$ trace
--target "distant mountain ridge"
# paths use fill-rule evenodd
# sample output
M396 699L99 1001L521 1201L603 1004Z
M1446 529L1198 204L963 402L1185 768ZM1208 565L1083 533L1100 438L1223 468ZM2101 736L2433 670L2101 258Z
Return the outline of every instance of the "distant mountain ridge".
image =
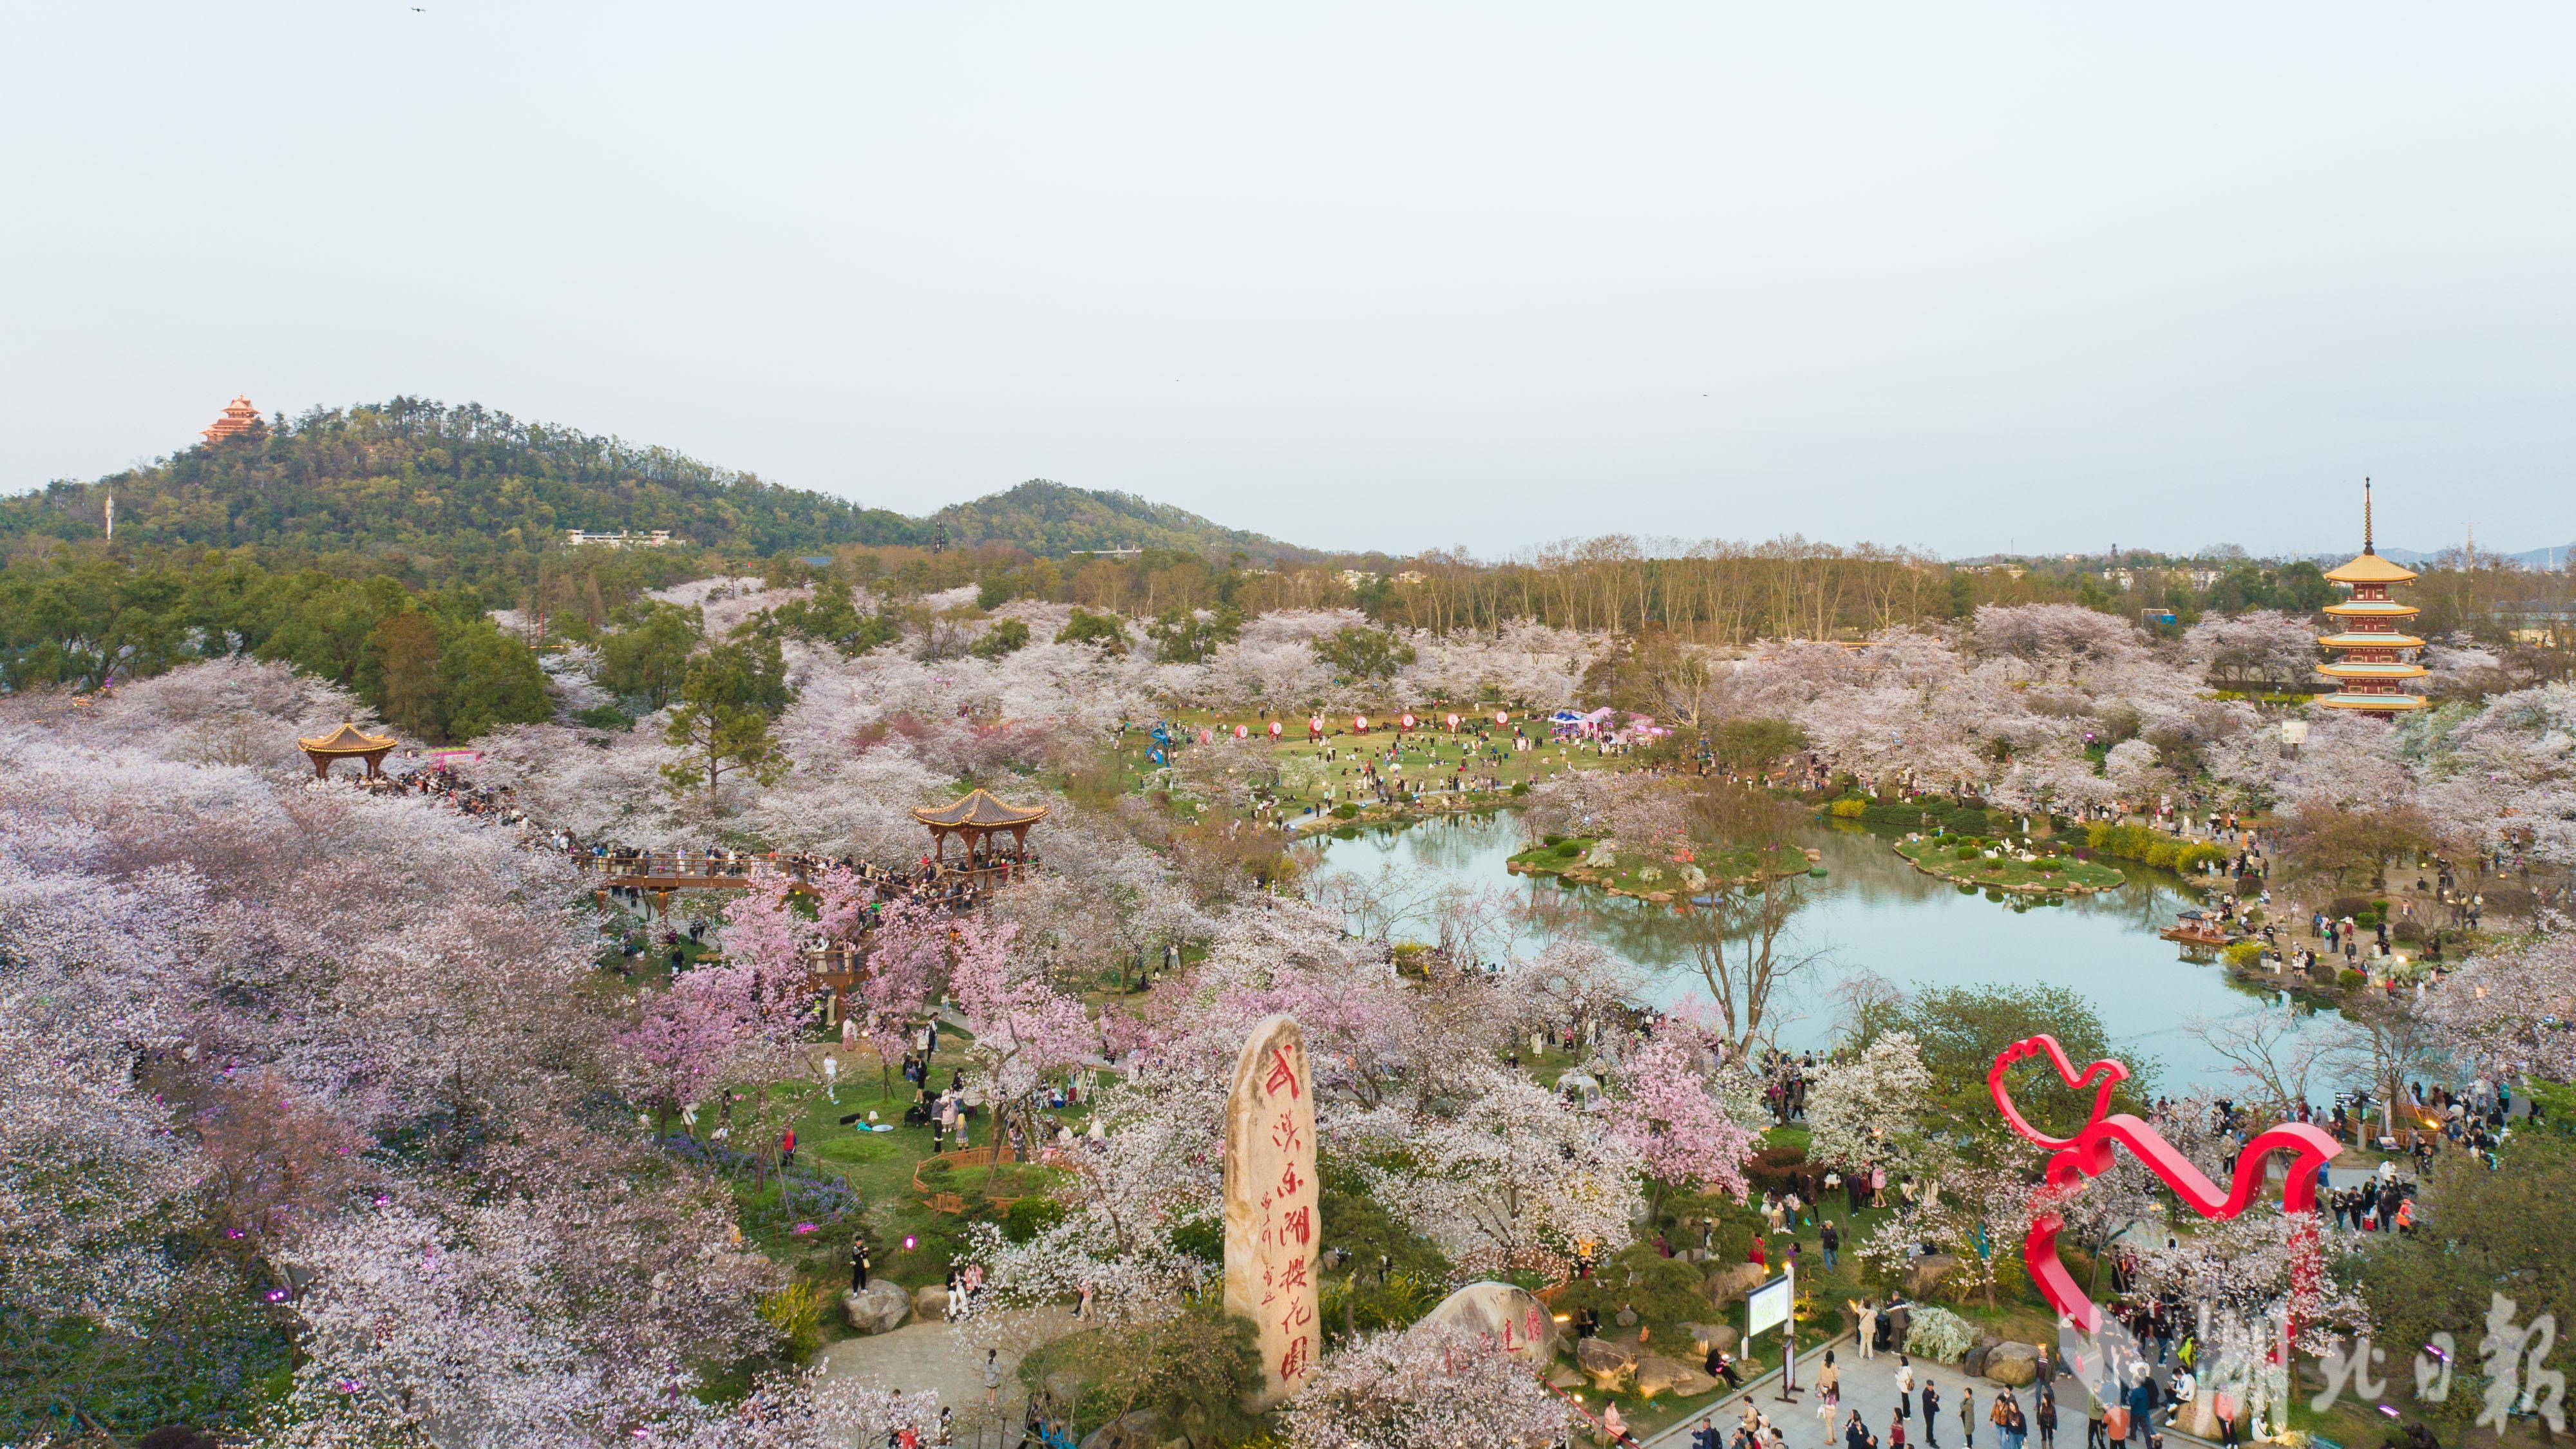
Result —
M1040 554L1147 547L1221 558L1240 552L1260 562L1323 556L1129 494L1084 490L1038 479L919 519L708 464L670 450L518 419L480 406L398 399L265 422L245 436L194 446L142 467L90 481L60 481L0 501L0 540L49 537L76 542L101 538L112 494L119 544L253 550L275 564L339 561L426 579L475 578L501 568L504 557L561 547L567 531L667 531L686 544L757 556L842 545L1012 545Z
M2576 542L2566 545L2530 549L2515 553L2499 553L2483 549L2478 552L2479 559L2511 562L2527 568L2554 570L2565 567L2576 558ZM2413 567L2437 560L2455 558L2462 551L2457 548L2432 551L2423 551L2394 547L2383 547L2378 550L2380 554L2402 565Z
M1259 563L1319 558L1323 555L1252 532L1227 528L1183 509L1122 492L1079 489L1040 478L982 498L944 508L926 519L927 525L950 542L962 544L1010 544L1043 555L1135 548L1151 548L1223 557L1238 552Z

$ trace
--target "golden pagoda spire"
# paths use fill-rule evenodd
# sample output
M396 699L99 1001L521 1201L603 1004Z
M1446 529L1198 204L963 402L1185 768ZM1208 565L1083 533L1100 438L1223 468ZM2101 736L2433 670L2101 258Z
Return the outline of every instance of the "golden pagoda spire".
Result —
M2371 488L2371 480L2367 475L2365 479L2364 520L2364 543L2363 554L2367 555L2374 554Z

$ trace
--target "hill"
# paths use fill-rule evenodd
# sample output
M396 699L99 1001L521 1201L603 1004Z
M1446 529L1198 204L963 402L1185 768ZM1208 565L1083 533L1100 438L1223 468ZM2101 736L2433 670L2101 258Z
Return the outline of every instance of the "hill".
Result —
M93 482L61 482L0 502L0 538L51 537L74 541L101 537L105 498L114 493L118 544L251 549L274 564L359 558L362 570L436 579L489 576L508 557L561 545L565 530L667 530L688 543L759 555L800 547L920 541L921 525L900 515L770 483L671 452L512 417L482 408L399 398L380 404L315 411Z
M1045 480L1032 480L1002 492L940 510L926 521L934 536L954 545L1010 545L1047 557L1086 551L1151 548L1221 559L1238 552L1259 563L1316 558L1320 555L1256 533L1227 528L1186 510L1121 492L1084 490Z
M62 481L0 501L0 539L98 540L104 532L104 504L113 494L119 546L246 549L272 568L319 564L341 574L384 573L428 583L526 578L535 555L564 547L565 531L668 531L684 545L740 558L843 545L1011 545L1044 555L1142 546L1222 558L1238 551L1262 562L1315 555L1142 498L1035 481L919 519L777 484L666 450L517 418L481 407L400 399L277 419L236 437L194 446L146 466L87 482Z

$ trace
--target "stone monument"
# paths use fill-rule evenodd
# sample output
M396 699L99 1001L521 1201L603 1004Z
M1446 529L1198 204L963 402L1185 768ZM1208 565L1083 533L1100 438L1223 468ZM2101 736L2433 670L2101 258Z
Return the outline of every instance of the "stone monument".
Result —
M1263 1379L1253 1405L1264 1408L1294 1393L1313 1366L1321 1348L1315 1257L1320 1241L1311 1071L1299 1026L1286 1015L1272 1015L1255 1024L1239 1058L1228 1101L1223 1203L1225 1231L1225 1307L1255 1322Z

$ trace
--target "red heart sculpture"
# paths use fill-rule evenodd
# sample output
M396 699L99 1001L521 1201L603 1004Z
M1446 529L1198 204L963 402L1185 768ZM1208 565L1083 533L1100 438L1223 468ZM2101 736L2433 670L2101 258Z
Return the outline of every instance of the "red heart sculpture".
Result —
M2333 1138L2311 1124L2281 1123L2254 1137L2240 1150L2230 1191L2222 1196L2217 1186L2148 1124L2130 1114L2109 1114L2111 1094L2130 1074L2120 1061L2097 1060L2078 1073L2055 1038L2040 1034L2013 1044L1998 1055L1989 1074L1989 1090L2004 1118L2020 1136L2054 1153L2046 1168L2046 1192L2065 1194L2076 1181L2109 1171L2114 1142L2122 1144L2205 1219L2222 1220L2239 1216L2265 1182L2264 1160L2276 1150L2294 1153L2282 1193L2285 1212L2313 1215L2318 1169L2341 1150ZM2010 1066L2033 1055L2046 1055L2069 1088L2097 1087L2088 1124L2071 1138L2053 1138L2039 1131L2017 1110L2004 1081ZM2056 1240L2062 1216L2050 1210L2035 1215L2025 1245L2025 1263L2050 1306L2084 1333L2099 1332L2103 1314L2058 1258ZM2312 1286L2316 1259L2312 1248L2294 1273L2298 1290ZM2313 1217L2304 1231L2313 1238Z

